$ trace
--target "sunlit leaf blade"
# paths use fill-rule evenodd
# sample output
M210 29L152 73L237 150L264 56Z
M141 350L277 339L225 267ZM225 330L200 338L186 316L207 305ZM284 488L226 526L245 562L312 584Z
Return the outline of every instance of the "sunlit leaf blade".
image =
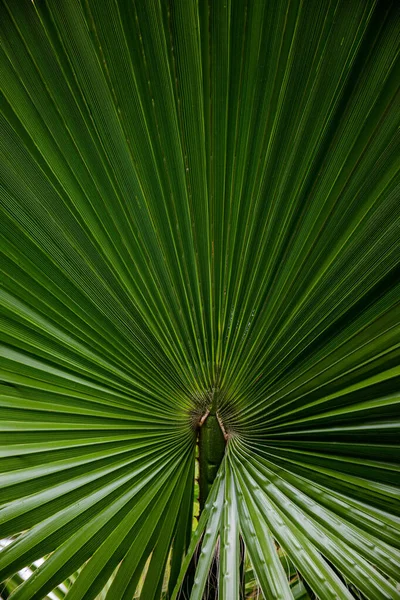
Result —
M220 571L219 594L223 600L239 597L240 589L240 571L239 567L240 555L239 528L237 514L237 498L235 486L229 463L225 466L226 471L225 496L221 527L220 540Z
M184 0L1 0L0 271L0 567L1 595L17 600L65 597L69 600L199 599L241 600L242 590L278 600L297 598L393 600L400 598L400 396L400 291L399 48L400 6L391 0L190 1ZM202 478L195 484L196 437L216 392L218 399L213 424L225 456L206 500ZM197 527L193 519L199 485L202 510Z

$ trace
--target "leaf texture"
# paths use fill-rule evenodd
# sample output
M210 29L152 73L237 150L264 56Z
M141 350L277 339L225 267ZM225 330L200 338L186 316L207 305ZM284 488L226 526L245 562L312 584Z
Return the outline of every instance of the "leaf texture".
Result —
M264 599L289 600L306 591L299 579L291 582L281 559L283 555L320 600L363 598L382 600L400 599L399 292L399 5L388 0L192 1L124 0L1 0L1 209L0 538L12 540L0 552L0 580L8 583L11 600L35 600L66 595L67 600L177 598L194 555L198 559L190 600L207 597L210 569L216 559L220 599L240 599L241 538ZM196 529L192 534L196 430L217 380L219 387L218 416L229 438L225 455ZM18 574L35 563L26 581Z

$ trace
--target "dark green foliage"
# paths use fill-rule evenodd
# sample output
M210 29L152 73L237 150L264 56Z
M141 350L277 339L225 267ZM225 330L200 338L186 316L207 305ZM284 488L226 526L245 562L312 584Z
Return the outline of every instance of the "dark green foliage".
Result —
M400 147L398 97L400 4L387 0L0 0L0 80L2 88L0 123L0 537L7 546L0 552L0 581L5 581L12 600L39 600L51 593L74 600L176 599L183 581L191 600L200 600L210 586L221 600L237 600L245 584L247 594L278 600L316 596L322 600L398 600L400 563L399 324ZM197 528L193 526L196 426L207 411L212 386L219 387L217 414L228 435L226 443L213 410L202 426L200 443L208 457L201 475L209 490ZM19 571L30 565L34 574L24 582ZM240 573L244 543L246 573Z

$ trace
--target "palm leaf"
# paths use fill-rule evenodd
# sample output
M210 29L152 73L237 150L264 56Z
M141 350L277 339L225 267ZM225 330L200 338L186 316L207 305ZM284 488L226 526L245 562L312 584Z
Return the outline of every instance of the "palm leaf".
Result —
M13 600L36 600L53 593L68 600L202 597L239 598L249 582L266 598L399 598L400 547L399 480L399 199L398 137L399 9L395 2L367 0L216 1L56 0L1 1L1 242L0 536L13 539L0 552L0 579ZM197 527L193 527L196 438L217 386L219 399L212 427L222 423L228 442L214 483L204 487L202 465L200 475L202 512ZM249 573L242 582L243 541ZM200 442L200 463L204 466L207 443ZM207 425L202 440L216 438ZM24 581L19 573L28 566L31 575Z

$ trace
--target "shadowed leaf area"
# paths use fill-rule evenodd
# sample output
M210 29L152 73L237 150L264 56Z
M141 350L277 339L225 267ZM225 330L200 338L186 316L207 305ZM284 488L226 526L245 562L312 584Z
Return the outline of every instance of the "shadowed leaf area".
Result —
M399 54L400 4L385 0L0 0L1 159L0 222L0 600L25 600L251 600L400 600L400 367L400 283Z

